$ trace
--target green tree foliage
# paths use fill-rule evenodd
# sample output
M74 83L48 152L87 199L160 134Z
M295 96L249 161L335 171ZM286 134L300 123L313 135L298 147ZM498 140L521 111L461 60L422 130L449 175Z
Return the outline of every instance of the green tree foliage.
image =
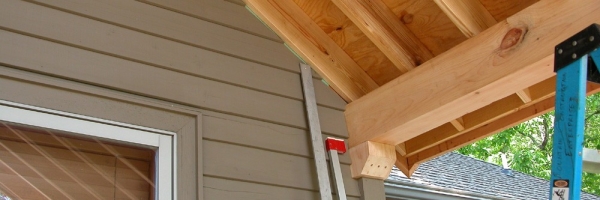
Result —
M505 154L512 169L530 175L549 180L550 176L552 147L554 111L535 118L475 143L464 147L458 150L459 153L490 162L501 165L501 154ZM586 103L584 147L594 149L600 149L600 93L588 97ZM600 195L600 174L593 174L584 172L582 176L582 190L589 193Z

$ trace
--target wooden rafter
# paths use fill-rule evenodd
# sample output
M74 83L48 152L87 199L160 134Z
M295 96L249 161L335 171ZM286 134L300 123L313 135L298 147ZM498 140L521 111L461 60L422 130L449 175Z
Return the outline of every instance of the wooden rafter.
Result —
M413 34L407 27L401 24L399 20L395 20L396 16L381 0L372 0L368 1L362 0L333 0L334 3L356 24L401 71L406 72L412 69L423 62L432 58L434 56L426 48ZM459 130L464 130L463 122L462 118L458 118L450 122ZM495 25L495 20L488 14ZM479 7L484 8L480 3Z
M461 131L465 130L465 127L464 120L461 116L460 118L455 119L450 122L454 127L457 131Z
M561 41L592 23L600 21L600 16L594 15L598 10L598 4L592 1L584 2L554 1L550 2L542 1L531 6L452 49L447 52L432 59L411 72L401 76L358 100L348 105L346 112L351 146L367 141L374 141L389 144L398 144L468 113L476 110L516 92L515 88L526 88L553 76L552 67L553 46ZM569 13L561 15L555 13ZM587 6L577 6L583 4Z
M465 36L469 38L473 37L479 33L496 24L497 22L488 10L481 4L479 0L463 0L459 1L451 0L433 0L442 10L465 35ZM531 101L528 88L515 93L526 103Z
M441 9L463 33L466 37L470 38L476 35L482 31L496 24L497 22L493 17L479 1L480 0L433 0Z
M244 0L247 6L277 33L288 45L317 71L332 87L338 94L348 102L354 101L364 95L378 87L376 83L330 38L292 1L258 0Z
M533 100L528 88L521 90L516 93L523 103L520 102L511 95L491 104L450 122L456 129L452 129L449 125L443 125L418 136L407 141L407 144L401 143L403 150L400 154L404 156L409 156L417 153L420 151L443 142L447 140L491 122L501 117L516 111L516 108L522 108L533 104L532 100L540 101L553 95L555 82L553 77L531 87L538 92ZM466 37L470 38L474 36L497 23L493 17L478 0L466 0L462 1L442 0L433 0L462 32ZM469 119L466 126L463 117Z
M413 69L417 66L433 57L431 53L406 27L397 20L394 14L384 3L379 0L372 0L368 1L362 0L333 0L334 4L346 14L394 64L401 72L407 72Z
M547 98L528 107L519 110L483 126L460 135L457 137L426 149L416 154L407 157L401 156L396 157L400 160L395 163L398 164L403 164L406 172L409 176L419 164L450 151L452 151L472 143L513 126L553 110L555 105L555 98ZM600 91L600 85L588 82L587 87L587 93L588 95L596 93Z
M521 99L524 103L527 103L532 101L531 93L529 89L530 88L526 88L526 89L519 91L516 93Z
M448 125L443 125L409 140L402 144L404 147L404 155L408 156L413 155L421 151L444 142L450 139L480 127L490 123L512 113L516 112L520 109L523 109L531 106L540 101L553 97L555 93L555 78L553 77L532 86L532 90L535 90L533 101L525 103L516 95L511 95L486 106L473 112L467 114L462 118L467 120L465 123L463 130L457 130L452 128Z
M466 37L470 38L476 35L482 31L496 24L497 22L493 17L478 0L464 0L460 1L444 0L433 0L440 8ZM465 130L464 121L463 117L460 117L449 122L460 132Z

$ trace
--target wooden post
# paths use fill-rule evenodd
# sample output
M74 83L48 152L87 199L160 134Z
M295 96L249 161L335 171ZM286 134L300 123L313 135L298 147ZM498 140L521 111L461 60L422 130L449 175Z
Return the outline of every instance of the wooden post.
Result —
M360 178L359 181L359 188L361 195L361 200L384 200L385 198L385 192L384 187L383 180L367 178Z

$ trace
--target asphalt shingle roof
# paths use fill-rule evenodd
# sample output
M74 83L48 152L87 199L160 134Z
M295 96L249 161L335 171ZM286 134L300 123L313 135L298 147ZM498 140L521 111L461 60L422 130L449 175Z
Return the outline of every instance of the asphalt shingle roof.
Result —
M420 184L470 192L510 199L547 199L549 190L549 181L518 172L513 171L514 176L508 176L502 173L503 167L490 163L456 153L452 152L439 157L422 164L418 168L410 179L403 175L398 169L394 168L388 180ZM600 197L586 193L581 193L581 199L588 200L600 200Z

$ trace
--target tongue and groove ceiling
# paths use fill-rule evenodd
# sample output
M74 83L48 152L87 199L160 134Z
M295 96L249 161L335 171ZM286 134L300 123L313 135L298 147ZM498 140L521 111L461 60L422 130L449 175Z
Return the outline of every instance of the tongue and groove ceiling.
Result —
M390 160L409 177L420 163L473 142L551 110L554 106L555 80L553 69L553 54L554 46L591 24L600 22L600 2L592 0L572 1L538 0L244 0L248 8L280 36L292 50L317 71L341 97L349 103L345 112L349 135L349 145L353 154L353 176L385 178L387 168L381 172L376 168L361 172L371 162L383 165ZM588 84L588 94L597 92L600 86Z

